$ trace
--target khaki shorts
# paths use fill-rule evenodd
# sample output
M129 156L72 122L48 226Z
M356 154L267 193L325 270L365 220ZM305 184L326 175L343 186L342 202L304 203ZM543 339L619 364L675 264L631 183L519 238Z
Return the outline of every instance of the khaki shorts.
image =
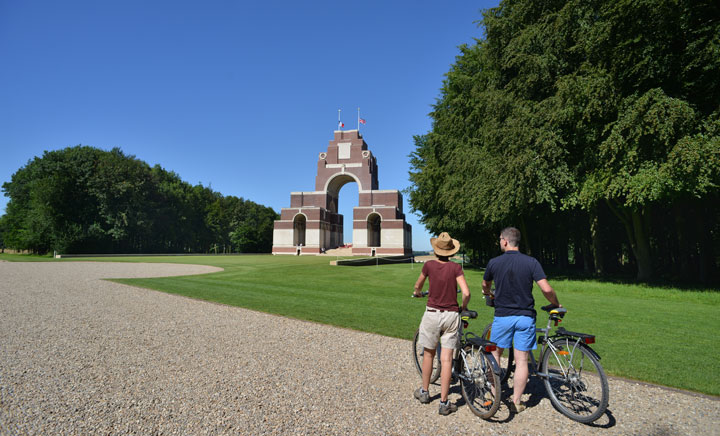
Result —
M432 312L426 310L422 319L419 330L419 344L428 349L436 349L439 341L442 348L455 349L459 348L458 334L460 323L460 316L458 312L438 312L440 311Z

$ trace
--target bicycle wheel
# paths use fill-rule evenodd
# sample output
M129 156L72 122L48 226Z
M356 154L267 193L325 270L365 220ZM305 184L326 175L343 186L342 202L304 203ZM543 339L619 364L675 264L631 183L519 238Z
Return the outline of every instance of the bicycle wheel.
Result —
M483 419L488 419L494 416L500 405L500 401L502 392L500 379L497 374L493 371L488 357L481 350L470 347L465 349L465 354L462 358L462 371L460 375L460 383L462 396L470 408L473 413Z
M514 359L513 348L511 347L504 351L498 364L502 371L500 378L501 383L505 383L508 379L510 375L514 368ZM489 341L491 336L492 322L486 326L482 333L481 337Z
M418 343L419 334L419 330L417 330L414 335L412 347L412 360L415 368L422 378L422 366L424 351L424 347ZM440 347L438 347L435 358L433 362L433 368L430 379L430 383L434 383L439 378L441 370L440 361Z
M609 388L607 378L602 367L591 351L584 345L571 338L561 338L553 341L545 351L542 362L542 372L547 375L543 381L553 406L559 411L569 418L582 423L591 423L598 419L606 410L609 399Z

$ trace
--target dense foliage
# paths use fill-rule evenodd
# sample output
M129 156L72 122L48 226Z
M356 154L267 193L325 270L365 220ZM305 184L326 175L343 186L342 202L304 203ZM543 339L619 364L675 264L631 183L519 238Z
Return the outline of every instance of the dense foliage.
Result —
M77 146L49 152L30 161L13 175L11 181L3 184L3 192L10 198L4 216L0 217L0 238L6 247L41 253L56 251L60 253L102 253L267 252L271 250L273 221L279 217L272 209L235 196L224 196L203 185L193 186L181 180L178 175L126 155L118 148L108 151L86 146Z
M707 0L507 0L482 14L485 37L471 46L460 46L461 54L449 71L432 114L432 131L416 138L416 150L411 156L410 204L432 232L448 231L464 240L479 263L498 253L495 240L501 228L512 224L522 230L524 249L545 263L562 267L573 266L597 273L635 270L639 280L648 280L661 274L672 278L706 282L718 278L720 246L720 2Z

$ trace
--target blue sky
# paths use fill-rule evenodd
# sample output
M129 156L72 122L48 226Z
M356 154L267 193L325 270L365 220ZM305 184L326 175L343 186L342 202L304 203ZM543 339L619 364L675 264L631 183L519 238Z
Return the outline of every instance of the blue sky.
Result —
M457 46L483 36L477 24L481 9L497 6L498 1L276 1L256 2L223 0L203 1L0 1L0 184L9 180L14 172L44 151L82 144L107 149L119 147L127 154L174 171L191 184L201 183L223 194L241 197L275 208L289 207L291 191L313 191L318 153L326 150L337 126L337 109L342 109L346 129L356 128L357 107L368 123L360 130L378 162L380 189L404 189L408 187L409 155L414 149L413 135L424 134L432 127L428 115L438 95L443 79L459 52ZM429 234L412 213L405 197L405 213L413 229L413 249L429 249ZM348 184L340 191L340 210L347 218L357 203L357 184ZM9 199L0 195L0 214Z

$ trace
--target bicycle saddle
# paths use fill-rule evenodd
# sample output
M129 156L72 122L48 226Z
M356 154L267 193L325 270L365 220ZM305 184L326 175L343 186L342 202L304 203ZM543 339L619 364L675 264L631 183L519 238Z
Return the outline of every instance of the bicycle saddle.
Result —
M542 310L547 312L551 314L558 314L563 317L566 312L567 314L567 309L563 307L559 307L551 304L541 307Z

